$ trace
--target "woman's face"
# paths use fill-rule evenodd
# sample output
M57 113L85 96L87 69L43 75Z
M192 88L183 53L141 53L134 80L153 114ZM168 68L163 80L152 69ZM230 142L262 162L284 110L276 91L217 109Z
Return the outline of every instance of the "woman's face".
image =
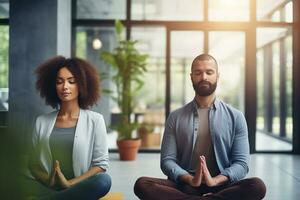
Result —
M75 100L77 101L79 93L78 90L78 86L74 76L73 75L65 66L58 71L56 79L56 91L59 98L62 102L66 102L70 101Z

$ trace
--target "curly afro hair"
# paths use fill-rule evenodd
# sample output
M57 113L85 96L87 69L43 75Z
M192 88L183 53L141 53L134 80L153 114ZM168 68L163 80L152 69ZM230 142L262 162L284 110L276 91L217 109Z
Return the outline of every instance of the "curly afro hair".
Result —
M45 99L46 104L56 109L58 109L61 102L57 95L56 90L56 79L58 71L65 66L74 76L78 86L79 94L78 99L79 107L83 109L87 109L97 103L100 96L100 79L99 74L95 67L87 61L79 58L66 58L62 56L56 56L46 61L36 68L35 72L37 76L36 88L39 92L41 97Z

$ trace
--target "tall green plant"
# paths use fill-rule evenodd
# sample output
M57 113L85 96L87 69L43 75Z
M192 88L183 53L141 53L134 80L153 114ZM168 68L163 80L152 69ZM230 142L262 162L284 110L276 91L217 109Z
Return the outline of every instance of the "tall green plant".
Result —
M112 52L106 51L101 51L101 57L105 62L109 64L115 69L116 73L112 78L116 85L117 91L117 96L112 96L119 106L121 110L121 118L119 123L113 128L118 131L119 135L118 139L132 139L132 131L137 128L137 124L130 121L130 117L133 111L133 99L136 95L138 91L142 88L144 82L142 78L144 73L146 70L146 62L149 55L142 54L136 49L136 45L138 41L134 40L127 40L122 37L123 36L124 26L120 21L116 20L115 23L115 28L118 44L116 48Z

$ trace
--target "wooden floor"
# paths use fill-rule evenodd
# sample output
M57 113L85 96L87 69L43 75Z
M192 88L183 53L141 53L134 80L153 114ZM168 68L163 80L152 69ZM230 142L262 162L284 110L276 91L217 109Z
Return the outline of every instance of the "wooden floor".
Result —
M250 171L248 175L249 177L256 176L260 177L265 183L267 187L267 192L265 200L300 200L300 156L281 154L255 154L251 156ZM111 192L116 193L122 193L125 200L132 200L139 199L134 195L133 186L136 179L141 176L161 177L165 177L162 173L159 166L159 153L140 153L136 161L127 161L129 162L119 161L118 153L110 153L110 167L109 174L111 175L113 183L112 184Z

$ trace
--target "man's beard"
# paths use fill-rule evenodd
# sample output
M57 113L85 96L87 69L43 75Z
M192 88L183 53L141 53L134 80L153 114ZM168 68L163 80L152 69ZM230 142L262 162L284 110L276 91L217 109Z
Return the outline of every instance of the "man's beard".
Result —
M193 87L197 95L202 96L208 96L215 92L217 85L217 80L215 83L211 83L207 81L200 81L202 82L193 83Z

